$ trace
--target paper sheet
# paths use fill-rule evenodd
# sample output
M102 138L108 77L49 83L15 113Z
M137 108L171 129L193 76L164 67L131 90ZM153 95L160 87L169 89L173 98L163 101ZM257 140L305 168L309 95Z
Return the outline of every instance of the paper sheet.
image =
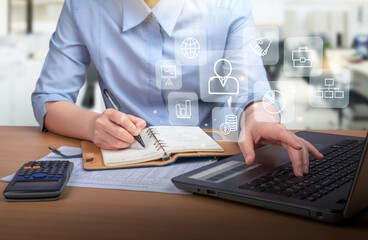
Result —
M95 188L114 189L124 190L143 191L182 194L190 194L176 188L171 181L172 178L182 174L209 164L214 162L207 160L186 161L178 162L169 166L159 167L134 168L130 169L107 170L99 171L86 171L83 169L82 158L77 158L75 159L68 159L74 163L74 168L70 179L67 186ZM58 149L66 155L72 155L81 154L81 148L66 147L64 146ZM39 160L64 160L64 159L52 153ZM14 174L13 174L0 180L8 182L12 179Z

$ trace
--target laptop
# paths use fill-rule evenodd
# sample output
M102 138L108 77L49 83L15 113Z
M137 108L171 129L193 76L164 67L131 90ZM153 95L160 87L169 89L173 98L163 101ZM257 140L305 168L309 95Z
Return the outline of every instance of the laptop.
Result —
M281 147L271 145L256 149L256 160L253 165L247 166L241 154L233 156L176 177L171 180L177 188L190 192L275 210L297 215L321 221L333 223L350 218L368 207L368 192L366 186L368 182L368 166L367 139L354 137L308 132L301 132L296 135L309 141L321 151L325 158L321 161L310 156L310 174L301 178L295 178L287 152Z

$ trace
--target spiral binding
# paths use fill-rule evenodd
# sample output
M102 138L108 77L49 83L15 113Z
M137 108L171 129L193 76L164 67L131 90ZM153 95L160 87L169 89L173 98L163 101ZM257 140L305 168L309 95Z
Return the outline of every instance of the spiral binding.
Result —
M149 128L148 127L147 133L149 137L150 138L154 138L155 140L155 141L154 145L157 151L161 149L163 150L164 154L163 158L162 156L163 161L166 161L170 159L172 157L166 152L165 147L169 147L168 146L165 141L161 140L158 139L156 135L159 135L159 131L158 133L155 129Z

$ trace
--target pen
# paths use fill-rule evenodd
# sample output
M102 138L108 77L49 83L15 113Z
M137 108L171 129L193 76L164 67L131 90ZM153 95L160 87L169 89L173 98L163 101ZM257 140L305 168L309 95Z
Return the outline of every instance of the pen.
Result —
M107 89L104 89L103 91L106 97L111 104L115 110L120 111L120 105L116 99L113 95L114 94L110 93ZM134 136L135 140L143 147L145 148L145 145L141 136L139 134L136 136Z

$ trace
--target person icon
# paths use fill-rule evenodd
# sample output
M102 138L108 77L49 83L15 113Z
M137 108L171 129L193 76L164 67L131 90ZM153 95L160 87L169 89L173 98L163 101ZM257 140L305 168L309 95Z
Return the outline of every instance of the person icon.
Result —
M217 75L210 78L208 84L208 94L213 95L238 95L239 93L239 82L237 78L233 77L231 77L232 71L232 66L231 62L225 59L220 59L215 63L214 68L214 73ZM223 76L220 75L217 70L219 66L220 63L227 64L229 65L229 72L227 75Z

